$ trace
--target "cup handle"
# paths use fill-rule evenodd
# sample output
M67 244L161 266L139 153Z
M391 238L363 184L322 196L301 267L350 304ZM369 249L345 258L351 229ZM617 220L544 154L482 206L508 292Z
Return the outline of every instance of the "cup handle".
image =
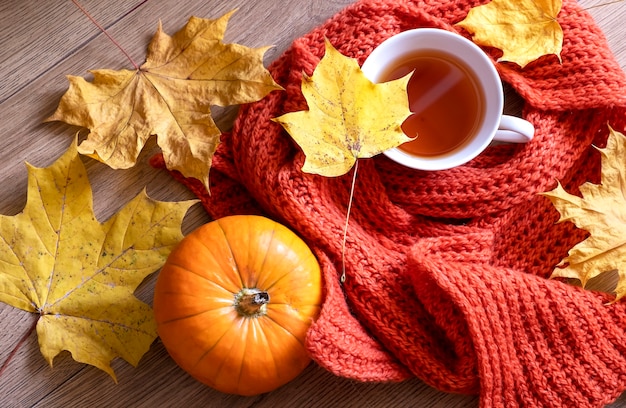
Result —
M518 143L524 143L528 142L533 138L535 129L531 123L523 119L508 115L502 115L499 127L495 135L493 140L501 142Z

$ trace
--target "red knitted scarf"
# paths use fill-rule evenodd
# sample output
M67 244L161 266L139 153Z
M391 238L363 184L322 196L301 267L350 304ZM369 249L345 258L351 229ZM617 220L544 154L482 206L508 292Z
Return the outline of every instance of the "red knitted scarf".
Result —
M307 35L299 39L269 68L273 76L287 91L273 93L258 103L242 106L232 132L224 135L211 171L211 195L195 180L178 178L200 197L207 211L215 218L237 213L263 213L291 227L315 250L325 276L325 299L319 319L311 326L306 344L315 362L338 375L365 381L390 381L416 376L440 390L480 394L481 406L597 407L613 401L626 387L626 301L606 306L607 296L548 279L553 268L585 234L570 223L555 224L558 214L548 199L537 194L554 188L558 178L570 192L586 180L598 182L599 155L590 145L604 145L609 125L623 132L626 126L626 78L608 48L604 37L589 15L572 0L566 0L559 19L564 31L562 66L555 56L545 56L522 70L511 64L496 64L501 76L525 101L524 117L536 126L536 137L529 144L494 146L467 165L440 172L411 171L381 156L360 161L346 247L347 281L340 285L341 244L352 175L332 179L300 172L304 156L279 125L269 120L286 112L308 109L299 89L303 71L310 75L323 54L325 36L344 54L363 61L375 46L393 34L417 27L436 27L459 32L455 26L479 0L363 0L350 6ZM495 58L498 50L487 50Z

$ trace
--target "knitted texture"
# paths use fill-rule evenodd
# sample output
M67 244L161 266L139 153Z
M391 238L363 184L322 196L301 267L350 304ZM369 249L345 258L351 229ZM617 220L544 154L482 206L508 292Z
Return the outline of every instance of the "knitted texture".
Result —
M407 169L382 156L360 161L345 251L347 281L340 285L342 239L352 175L330 178L301 173L304 155L280 126L270 120L284 113L308 109L300 90L302 71L310 75L324 53L324 36L344 54L363 62L372 49L391 35L416 27L436 27L469 35L454 26L481 0L363 0L350 6L296 42L268 69L286 91L274 92L258 103L242 106L231 132L224 134L210 173L211 195L196 181L171 173L198 195L212 217L246 213L262 213L286 224L302 236L318 256L324 274L325 298L319 319L311 325L306 344L315 362L338 375L364 381L398 381L414 375L442 391L479 394L481 406L599 407L614 400L626 387L626 303L606 304L610 297L547 278L555 266L586 234L569 223L555 223L560 217L547 198L537 194L554 188L558 178L570 192L585 181L599 182L599 154L590 145L604 145L609 125L622 132L626 125L626 79L592 18L572 0L566 0L559 19L565 33L561 65L556 56L545 56L522 69L512 64L496 64L502 78L525 102L524 117L535 125L536 137L528 144L492 146L469 164L445 171L427 172ZM498 58L499 50L485 49L492 58ZM154 166L164 166L157 157Z

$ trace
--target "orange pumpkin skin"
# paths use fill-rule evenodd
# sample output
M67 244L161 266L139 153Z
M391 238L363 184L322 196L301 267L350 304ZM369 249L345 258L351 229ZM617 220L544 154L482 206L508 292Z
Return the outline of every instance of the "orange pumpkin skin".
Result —
M179 366L198 380L222 392L243 395L255 395L273 390L295 378L311 361L303 344L307 329L319 313L322 297L320 268L316 258L306 244L288 228L264 217L242 215L225 217L202 226L186 236L170 254L157 279L154 295L154 309L158 333L167 351Z

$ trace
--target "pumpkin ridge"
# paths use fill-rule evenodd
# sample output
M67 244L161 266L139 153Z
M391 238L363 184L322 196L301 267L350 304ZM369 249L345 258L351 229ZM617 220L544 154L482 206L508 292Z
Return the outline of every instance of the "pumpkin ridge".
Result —
M273 318L269 315L267 313L264 317L268 319L270 321L277 327L278 327L296 339L296 341L304 347L304 342L296 335L291 331L276 321L277 320Z
M170 264L170 266L178 268L185 271L185 273L190 273L201 278L206 281L230 294L236 294L232 291L210 277L202 275L203 274L198 273L194 270L190 270L186 267L182 265L176 263L172 261ZM164 292L162 293L177 294L189 294L184 292Z
M232 330L232 327L227 330L226 330L216 339L215 343L210 346L203 352L195 363L194 362L193 368L196 368L199 364L203 362L203 361L220 342L229 331ZM206 332L207 331L211 330L211 328L207 328ZM223 360L221 365L222 367L224 363ZM221 366L220 369L221 371Z
M270 290L283 279L288 277L293 274L295 269L292 269L287 271L282 275L274 280L269 286L264 287L264 290L268 291ZM302 260L301 263L304 264L308 263L308 259L304 260ZM312 254L311 253L311 257L315 259L317 262L317 258ZM271 302L274 304L284 304L282 303L277 303Z
M246 325L246 332L244 336L241 337L247 340L243 342L243 351L241 354L242 357L239 365L238 363L239 371L237 378L237 392L241 394L242 378L243 374L245 365L243 360L244 360L247 353L248 347L248 341L247 341L249 329L247 326L251 323L247 319L243 323L243 325ZM219 371L218 374L219 376Z
M265 315L260 317L243 319L242 324L246 326L245 335L241 335L247 340L251 335L255 340L254 348L258 347L258 342L262 340L264 349L270 349L270 342L267 336L267 329L263 324ZM266 369L271 366L273 372L276 376L276 378L280 378L278 362L275 360L275 356L271 353L265 353L264 356L269 358L264 361ZM246 384L242 382L242 377L245 373L244 367L250 367L242 361L241 365L242 369L240 370L238 378L238 393L244 395L240 387L246 387ZM246 340L242 360L245 360L246 352L250 344ZM242 329L240 325L238 329ZM252 332L256 334L250 334Z
M196 272L193 268L189 268L188 266L179 264L175 262L175 256L177 249L168 258L169 265L179 268L185 271L185 273L191 273L207 281L214 283L211 276L205 276ZM195 234L191 233L184 239L189 240L193 239L194 243L202 247L215 259L219 258L214 252L212 247L208 246L201 237L199 237ZM233 260L235 259L227 238L225 233L219 224L220 223L216 223L224 241L228 245L226 245ZM236 270L236 274L240 280L235 285L240 288L243 287L242 277L235 262ZM221 285L217 285L219 286L228 292L234 294L235 292Z
M248 338L248 329L246 323L246 319L242 319L240 325L233 325L229 327L229 330L225 331L211 348L211 349L219 344L227 333L236 329L236 333L242 338ZM216 372L215 378L220 378L220 375L226 363L227 359L221 359L218 369ZM235 342L231 342L230 346L226 355L233 356L233 349L235 346ZM235 366L240 367L238 377L240 377L242 372L241 367L243 367L243 361L239 361L241 362ZM208 354L208 350L199 361L199 362ZM245 327L245 333L241 333L241 329ZM242 354L242 360L245 354ZM239 388L239 383L236 387ZM227 377L231 377L229 374Z
M216 225L220 228L218 228L221 233L224 240L228 249L230 255L233 260L236 270L236 274L239 278L240 287L242 288L246 287L244 281L243 277L241 273L240 265L238 263L230 243L228 236L221 223L221 219L217 219ZM202 245L206 247L210 252L212 249L202 243ZM213 255L213 252L210 253Z
M270 349L270 342L266 333L266 329L263 325L262 321L257 320L254 324L258 325L258 330L262 335L264 342L265 349ZM281 378L278 361L277 362L273 353L267 353L269 356L272 363L273 372L275 373L277 378ZM271 321L271 320L267 315L263 316Z
M264 257L259 269L257 275L262 275L262 272L264 272L267 259L268 259L269 249L271 248L276 236L276 228L274 225L271 231L271 237L268 244L266 248L263 249L264 255ZM257 288L259 287L259 276L255 276L255 283L254 287ZM269 288L264 287L263 290L267 291Z
M267 291L271 290L271 289L283 279L293 274L294 269L289 269L291 270L287 270L284 274L277 278L272 282L268 285L267 284L263 286L263 289ZM291 241L287 243L283 241L283 244L287 247L292 248L294 243L298 241L293 237L291 237ZM286 258L286 254L283 254L283 259L282 257L281 262ZM276 263L276 258L275 258L271 260L275 263ZM304 264L305 264L304 260L300 262ZM267 258L267 254L266 252L266 256Z
M204 310L201 312L196 313L178 317L173 319L162 321L159 323L163 325L176 322L184 321L184 320L200 316L206 313L211 312L222 309L228 309L232 306L224 306L216 308ZM163 292L161 293L165 293L167 292Z
M274 325L273 319L271 319L266 315L261 319L257 319L254 323L261 334L258 338L263 340L263 344L262 346L264 350L271 350L271 342L268 336L268 333L271 333ZM268 363L266 367L270 367L270 361L271 363L271 367L273 372L276 376L276 378L281 378L280 362L276 360L276 356L271 352L265 354L268 359L265 363Z

